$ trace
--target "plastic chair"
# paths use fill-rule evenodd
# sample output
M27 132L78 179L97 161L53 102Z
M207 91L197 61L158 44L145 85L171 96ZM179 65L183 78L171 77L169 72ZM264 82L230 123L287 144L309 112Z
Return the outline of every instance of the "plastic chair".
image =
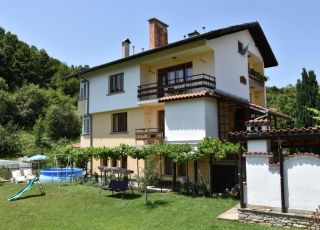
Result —
M13 183L26 182L27 178L26 180L26 177L22 176L20 170L12 170L11 173L12 174L11 183Z

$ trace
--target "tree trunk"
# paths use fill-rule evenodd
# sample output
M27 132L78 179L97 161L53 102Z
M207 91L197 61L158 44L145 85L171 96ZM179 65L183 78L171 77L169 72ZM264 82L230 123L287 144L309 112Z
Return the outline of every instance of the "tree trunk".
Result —
M139 160L137 157L137 170L138 182L138 186L139 188L140 184L139 181L140 183L139 169Z

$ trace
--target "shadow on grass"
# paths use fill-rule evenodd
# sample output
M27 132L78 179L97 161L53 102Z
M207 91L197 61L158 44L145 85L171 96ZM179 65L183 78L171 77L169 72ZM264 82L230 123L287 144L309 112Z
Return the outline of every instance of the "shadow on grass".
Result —
M43 196L46 194L31 194L33 195L29 195L21 197L15 200L15 201L27 199L37 197Z
M168 205L170 202L161 200L158 200L154 201L148 201L147 205L145 206L149 209L155 209L155 208Z
M126 193L123 195L123 199L125 200L129 200L138 199L143 195L138 194ZM110 198L122 199L122 193L115 193L115 194L105 195L103 196Z

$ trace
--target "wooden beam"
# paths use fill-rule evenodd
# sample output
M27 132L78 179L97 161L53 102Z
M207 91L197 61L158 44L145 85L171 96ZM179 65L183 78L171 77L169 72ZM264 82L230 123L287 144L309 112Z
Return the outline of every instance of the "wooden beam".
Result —
M282 145L281 141L278 141L278 152L279 156L280 170L280 179L281 197L281 207L282 213L287 213L288 211L286 206L285 197L284 179L284 175L283 160L284 162L282 150Z
M242 208L246 208L246 204L244 202L244 195L243 178L243 142L240 142L239 156L238 171L240 190L240 207Z
M172 163L172 177L173 175L172 182L172 191L176 191L176 186L177 188L176 183L177 182L176 179L177 179L176 176L177 176L176 173L176 164L173 160Z

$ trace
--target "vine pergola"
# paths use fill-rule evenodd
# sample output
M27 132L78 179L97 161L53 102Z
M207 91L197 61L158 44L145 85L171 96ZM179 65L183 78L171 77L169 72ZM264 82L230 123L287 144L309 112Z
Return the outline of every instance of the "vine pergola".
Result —
M219 160L224 158L229 154L237 154L239 151L239 145L210 137L206 137L201 142L196 145L186 144L171 144L167 143L157 144L151 146L139 147L130 146L125 144L120 144L120 146L109 148L111 147L91 147L81 148L65 147L57 150L59 153L70 154L78 167L86 168L88 163L92 158L99 159L106 159L119 160L128 156L137 160L137 170L139 167L138 163L140 159L146 159L148 156L156 154L160 155L160 168L162 168L161 157L166 157L172 159L173 174L172 189L176 190L177 181L176 168L177 164L181 164L185 162L192 161L194 162L195 177L193 181L197 182L197 162L200 158L207 157L209 158L209 172L211 175L212 169L212 164L213 160ZM210 189L212 192L213 182L211 176L210 179ZM91 173L92 175L92 168Z

